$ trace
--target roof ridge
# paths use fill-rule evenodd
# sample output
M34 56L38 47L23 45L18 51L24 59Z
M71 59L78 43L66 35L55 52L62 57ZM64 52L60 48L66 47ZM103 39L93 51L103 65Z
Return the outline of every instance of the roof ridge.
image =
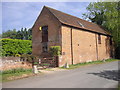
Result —
M49 10L49 7L45 6L44 7L46 8L56 17L59 22L61 22L61 20L59 20L59 18L53 13ZM52 8L51 7L51 9L52 9Z

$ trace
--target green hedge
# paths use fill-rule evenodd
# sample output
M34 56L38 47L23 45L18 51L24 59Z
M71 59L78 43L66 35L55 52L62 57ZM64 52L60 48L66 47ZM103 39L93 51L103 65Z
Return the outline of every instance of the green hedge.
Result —
M32 52L32 41L28 40L13 39L1 39L0 42L0 51L1 53L2 51L1 56L15 56L17 54L21 54L19 55L26 54L31 54Z

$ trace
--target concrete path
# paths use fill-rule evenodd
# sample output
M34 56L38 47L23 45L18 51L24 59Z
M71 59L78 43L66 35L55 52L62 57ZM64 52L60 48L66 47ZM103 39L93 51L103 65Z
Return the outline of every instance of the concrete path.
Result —
M118 83L118 82L120 79L119 77L118 79L118 61L114 61L114 62L105 63L103 64L93 65L83 66L79 68L71 70L66 70L52 73L42 74L38 76L35 76L19 80L3 83L3 88L113 88L117 87Z

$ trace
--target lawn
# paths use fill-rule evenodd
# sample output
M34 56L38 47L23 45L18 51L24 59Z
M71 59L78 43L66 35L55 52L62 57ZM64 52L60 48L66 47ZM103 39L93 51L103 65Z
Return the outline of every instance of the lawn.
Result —
M110 62L114 61L118 61L118 59L105 59L107 60L102 61L104 60L101 61L101 60L89 62L82 63L71 65L68 66L70 67L66 69L72 69L77 68L81 66L89 65L94 64L100 64ZM64 67L60 67L63 68L64 70Z

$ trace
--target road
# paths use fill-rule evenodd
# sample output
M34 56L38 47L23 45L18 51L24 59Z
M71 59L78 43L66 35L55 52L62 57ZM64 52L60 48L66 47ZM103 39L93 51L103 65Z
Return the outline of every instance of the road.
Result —
M118 83L118 82L120 79L119 77L118 79L118 61L114 61L114 62L105 63L103 64L91 65L83 66L79 68L70 70L66 70L52 73L46 74L42 74L38 76L35 76L18 80L3 83L2 87L5 88L113 88L117 87Z

